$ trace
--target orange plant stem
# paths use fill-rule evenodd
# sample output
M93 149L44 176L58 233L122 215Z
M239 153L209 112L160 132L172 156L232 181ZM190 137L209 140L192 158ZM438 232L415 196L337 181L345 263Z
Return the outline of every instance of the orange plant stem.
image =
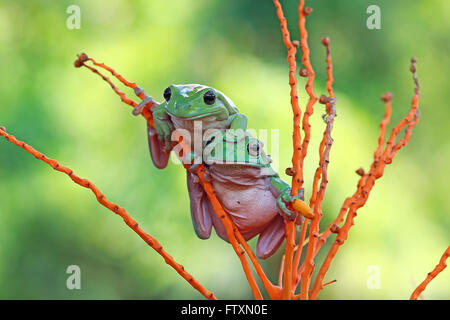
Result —
M292 280L293 284L294 293L300 280L300 278L301 274L299 269L300 259L303 251L303 247L306 243L305 239L307 231L307 225L308 227L310 221L309 219L305 219L301 227L301 229L299 239L298 248L295 254L294 260L293 271L293 276ZM311 209L311 204L310 207Z
M293 276L292 272L293 270L293 259L295 244L295 231L296 227L295 223L291 221L286 221L286 245L285 254L284 277L284 283L282 291L282 298L285 300L292 300L294 295L293 282L292 280Z
M306 107L302 123L302 126L305 134L303 139L302 148L302 153L300 159L300 167L303 168L303 163L306 156L309 143L310 142L311 128L309 121L310 116L312 115L314 110L313 107L317 101L317 97L314 91L313 84L314 86L315 74L312 65L310 61L310 50L308 44L308 33L306 27L306 21L305 17L308 13L305 15L305 0L300 0L298 8L299 19L300 41L301 50L303 54L302 57L302 62L305 67L307 71L307 81L305 87L305 89L309 97Z
M347 240L349 231L353 224L354 217L356 216L356 211L363 206L366 202L375 182L375 180L381 177L385 166L388 162L389 148L388 146L384 151L380 165L377 169L376 162L373 163L370 172L363 177L365 181L363 187L358 190L350 205L345 223L339 230L338 235L326 257L324 262L317 275L312 292L312 297L316 298L318 294L323 287L322 282L327 271L338 250L344 243ZM390 140L394 140L397 135L397 131L392 131Z
M332 64L329 46L329 38L323 38L322 43L326 48L327 78L327 89L329 96L328 98L323 96L324 101L320 101L326 104L327 116L325 119L326 127L324 131L322 140L319 147L319 166L316 171L313 183L313 192L310 200L310 204L314 209L314 217L311 222L309 236L309 243L304 262L302 266L304 269L301 275L301 285L300 294L302 299L308 299L309 297L311 279L315 266L314 259L317 253L317 244L319 237L319 228L322 215L322 202L324 198L326 189L328 183L327 172L329 161L329 155L333 141L331 134L336 114L334 91L332 87L334 80L332 72ZM319 190L318 187L318 179L322 176ZM304 29L304 16L302 25ZM303 14L303 10L300 12Z
M411 70L416 86L415 91L410 110L406 116L393 128L384 150L381 155L380 149L384 146L380 145L384 140L379 138L377 149L374 154L374 160L371 166L369 173L363 175L360 180L362 187L358 187L357 191L351 198L347 216L344 225L339 229L337 237L333 243L317 275L311 293L312 298L316 298L323 287L323 280L338 250L348 238L349 230L353 225L357 210L364 206L374 185L376 180L382 176L386 165L391 163L398 150L407 145L411 136L412 130L417 124L419 117L418 103L419 101L419 86L416 74L416 70L415 65L416 61L413 57L411 61ZM386 114L391 115L388 112L392 95L386 94L382 97L386 104ZM396 139L406 125L405 137L401 139L394 145ZM382 131L384 125L384 120L380 126ZM345 201L344 206L348 203Z
M125 209L108 200L93 183L86 179L83 179L74 174L73 170L60 164L56 160L48 158L43 154L33 148L22 141L18 140L13 136L0 129L0 135L4 137L10 142L20 147L40 160L48 164L55 170L66 174L77 184L83 187L90 189L95 195L99 203L108 209L122 217L125 223L135 232L152 248L160 255L164 258L165 262L178 272L188 283L205 297L211 300L215 300L217 299L214 294L206 289L186 271L182 265L178 263L165 251L160 243L154 238L141 229L138 224L129 214Z
M333 127L334 118L336 114L336 109L333 102L329 102L330 108L329 106L330 112L326 119L327 124L326 131L326 145L321 157L322 177L320 187L317 193L317 199L314 208L314 217L311 222L309 236L309 243L304 263L304 270L301 276L301 289L300 293L302 299L309 299L309 289L312 275L315 267L314 260L316 253L316 246L319 236L319 225L322 214L322 209L321 204L324 197L328 181L327 175L327 171L329 160L329 155L333 140L331 136L331 132Z
M137 84L133 82L131 82L126 79L112 68L103 63L98 63L95 59L91 58L89 58L90 62L91 60L93 64L102 68L108 71L113 75L122 83L126 86L131 88L134 89L137 87ZM137 94L141 99L145 98L143 97L145 96L141 93L142 94Z
M284 265L285 259L285 255L283 254L281 261L279 272L278 282L280 287L282 287L283 279Z
M301 50L303 54L302 57L302 62L306 69L307 73L307 81L305 87L306 91L309 95L309 99L307 103L303 119L302 126L305 134L302 145L302 153L300 159L300 165L302 169L303 167L304 160L306 156L311 134L311 126L308 120L314 111L313 106L318 100L313 88L315 77L315 73L310 60L310 51L308 43L308 33L306 27L306 21L305 16L311 13L305 7L305 1L301 0L298 6L300 41ZM310 222L305 220L305 223L302 227L299 242L301 249L303 246L302 244L306 235L306 225ZM298 267L301 256L302 250L298 250L294 259L294 270L298 270ZM298 284L297 276L299 272L295 272L293 277L294 285ZM313 185L317 184L318 178L320 176L320 172L316 172ZM311 202L310 200L310 208L313 208ZM314 195L316 192L312 191Z
M312 195L310 201L310 208L315 206L318 193L318 181L322 173L322 169L324 158L324 152L327 141L327 131L325 128L322 140L319 147L319 155L320 161L314 177ZM327 78L326 82L326 86L329 97L333 98L335 97L333 87L334 80L333 73L333 67L329 45L330 40L327 36L322 39L322 44L325 46L326 50ZM316 256L320 249L320 241L323 237L321 235L317 240L315 244L314 256ZM330 115L331 110L329 101L326 105L327 114ZM332 225L330 224L330 230Z
M350 204L354 204L358 197L368 177L369 176L363 175L360 179L357 186L357 191L350 197L345 200L343 205L336 219L327 227L322 236L317 244L317 251L320 250L321 246L325 243L332 232L332 225L340 225L345 218L345 214L349 208ZM383 150L384 140L386 132L386 128L390 121L392 111L391 104L391 96L387 94L383 97L385 97L385 113L383 119L380 123L380 131L378 139L378 145L374 153L374 162L380 161L381 154Z
M85 67L89 69L93 72L99 75L102 79L108 83L115 92L121 99L121 101L129 105L134 108L135 107L139 104L129 98L116 87L110 80L110 79L105 76L100 72L96 69L88 65L84 64Z
M298 103L297 80L295 75L297 67L295 56L297 50L290 38L290 34L287 26L287 22L283 12L282 7L278 0L273 0L280 23L282 32L283 40L288 52L287 59L289 66L289 82L290 88L291 104L294 116L293 119L293 153L292 162L294 170L294 174L292 178L292 182L291 195L297 195L303 183L303 174L301 164L302 149L300 128L301 116L301 110ZM284 280L282 292L282 298L288 300L293 299L292 273L294 249L295 245L295 221L286 221L286 244L284 270Z
M254 295L256 300L262 300L263 298L255 280L245 256L245 252L239 245L237 240L235 236L235 232L239 232L229 216L225 211L219 201L215 195L215 192L211 184L204 179L203 176L205 171L203 165L200 165L198 172L198 176L203 187L207 195L210 200L215 212L225 227L226 228L227 236L232 246L240 260L250 286L252 291Z
M98 70L90 66L85 64L86 61L91 61L97 66L99 66L109 71L124 84L129 87L133 89L139 88L136 84L128 81L113 69L109 67L104 64L97 63L93 58L88 58L86 54L81 54L75 64L76 67L84 66L99 76L110 85L113 90L121 99L121 101L129 105L134 108L138 107L138 103L129 98L115 86L109 78L105 76ZM151 100L145 107L142 111L142 115L153 128L154 124L152 113L149 109L154 105ZM142 89L134 92L139 98L144 99L146 95ZM85 56L84 60L80 60L80 56Z
M441 258L438 264L431 272L429 272L425 280L415 289L410 298L410 300L417 300L421 294L426 288L429 283L441 272L447 267L446 261L450 255L450 246L449 246L444 253Z
M323 154L325 149L326 141L326 130L324 130L323 137L319 146L319 165L316 170L313 181L312 188L311 197L309 203L310 208L314 208L318 192L318 185L322 172ZM301 273L300 271L299 264L301 256L302 250L296 252L294 268L297 272L296 276L297 278L294 285L296 288L300 280ZM306 220L302 227L299 241L299 245L302 249L305 239L307 226L310 221ZM300 269L304 271L304 266ZM327 110L328 115L330 110Z
M242 235L235 226L235 234L239 242L243 247L253 265L256 272L260 278L269 295L272 300L277 299L277 300L281 299L281 291L280 287L274 285L267 277L264 271L258 261L256 257L248 244L245 240ZM233 225L234 227L234 222Z

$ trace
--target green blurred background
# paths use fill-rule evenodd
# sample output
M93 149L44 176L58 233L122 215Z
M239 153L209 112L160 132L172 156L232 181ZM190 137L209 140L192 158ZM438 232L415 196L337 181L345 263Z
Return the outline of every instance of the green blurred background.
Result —
M12 134L94 182L110 199L123 207L207 288L219 298L252 298L239 262L230 246L213 234L209 241L196 238L191 224L184 168L171 164L164 170L156 170L149 159L144 120L132 117L129 106L123 105L107 84L89 71L73 68L75 54L82 52L110 65L158 99L162 99L162 92L170 83L199 83L211 85L226 93L248 117L251 129L280 129L280 175L285 178L284 169L290 165L292 127L286 55L272 1L186 1L132 1L118 0L86 1L0 1L0 123ZM379 123L385 111L379 95L387 91L394 92L393 123L397 123L408 110L413 92L413 84L408 70L410 56L418 57L418 73L422 87L421 119L408 146L400 152L376 185L366 206L360 210L347 243L341 248L325 280L339 280L324 290L320 297L325 299L406 299L438 261L450 240L450 202L448 198L450 145L447 132L449 92L447 82L449 60L450 2L441 0L415 1L322 1L309 2L314 11L307 21L312 62L318 77L315 88L318 95L324 93L325 53L320 41L323 36L330 36L338 101L327 193L324 205L324 224L335 217L345 197L353 193L358 177L353 171L361 166L368 169L376 143ZM3 139L0 144L0 299L165 299L202 298L116 216L98 204L92 194ZM310 194L311 179L317 164L317 149L324 125L321 119L323 105L317 104L312 122L313 134L305 169L306 195ZM450 270L445 270L430 285L422 296L427 299L449 299ZM282 1L293 39L298 39L297 1ZM81 290L67 290L65 269L72 263L81 267ZM382 16L382 30L368 30L366 8L372 4L379 4ZM81 30L71 30L66 27L67 7L75 3L81 7ZM371 265L380 270L380 288L372 291L366 286ZM281 251L263 264L271 278L276 280ZM302 92L300 104L304 107L306 99Z

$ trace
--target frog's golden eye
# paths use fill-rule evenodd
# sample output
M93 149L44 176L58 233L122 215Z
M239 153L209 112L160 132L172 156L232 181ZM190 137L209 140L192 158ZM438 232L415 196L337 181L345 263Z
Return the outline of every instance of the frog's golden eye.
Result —
M165 100L168 101L170 100L171 96L171 90L169 86L168 88L166 88L163 94Z
M211 105L215 103L216 97L215 92L211 90L205 93L203 97L204 101L207 105Z
M249 144L248 142L247 148L249 155L254 156L259 156L260 152L260 143L258 142L250 142Z

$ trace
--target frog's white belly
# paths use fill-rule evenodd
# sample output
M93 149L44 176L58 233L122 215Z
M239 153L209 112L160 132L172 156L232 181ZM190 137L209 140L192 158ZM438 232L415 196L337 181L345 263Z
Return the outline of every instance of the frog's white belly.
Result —
M250 238L263 230L273 219L278 213L278 209L276 203L276 198L271 187L270 178L260 175L260 169L256 168L241 166L214 165L209 167L209 172L211 176L211 181L217 196L223 207L227 211L238 228L246 238Z

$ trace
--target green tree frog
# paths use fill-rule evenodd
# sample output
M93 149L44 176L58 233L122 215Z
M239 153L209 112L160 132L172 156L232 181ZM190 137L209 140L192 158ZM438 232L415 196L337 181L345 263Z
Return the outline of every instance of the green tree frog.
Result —
M289 204L300 196L290 196L290 186L280 178L270 165L270 157L263 152L263 144L246 131L247 118L239 112L233 102L221 92L210 87L196 84L170 85L164 92L164 102L152 109L155 128L148 126L148 135L151 157L156 167L163 168L167 165L170 151L174 144L172 133L177 130L184 130L187 134L183 135L184 142L191 146L190 160L201 160L206 169L205 176L212 184L220 202L246 240L250 239L259 234L256 250L257 257L264 259L274 254L283 241L285 232L284 219L300 221L295 211L289 209ZM209 238L213 226L219 237L228 241L225 228L215 213L207 196L199 182L194 169L187 173L187 182L190 201L191 216L196 234L201 239ZM199 136L195 131L201 124L200 150L194 146L195 142L190 137Z

